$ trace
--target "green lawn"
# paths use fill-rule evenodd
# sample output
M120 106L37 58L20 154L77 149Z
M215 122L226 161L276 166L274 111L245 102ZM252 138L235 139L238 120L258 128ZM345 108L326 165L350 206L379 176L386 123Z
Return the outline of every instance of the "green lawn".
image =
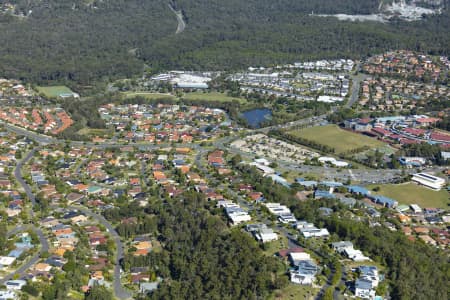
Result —
M242 104L246 103L246 99L235 97L231 97L223 93L215 92L204 93L202 92L193 92L191 93L186 93L181 97L184 99L191 100L195 100L216 101L220 101L225 102L238 101Z
M284 249L288 248L288 243L287 238L283 235L282 235L277 232L279 239L275 241L265 243L264 246L266 250L263 251L266 255L271 256L272 256L281 250Z
M43 93L46 97L53 98L55 98L62 94L69 94L74 92L69 88L65 86L38 86L37 89L39 93Z
M299 285L291 283L289 283L286 287L280 290L275 290L274 295L268 299L275 300L293 300L302 299L300 300L309 299L314 299L316 294L318 293L319 289L310 287L310 286Z
M366 146L373 148L377 148L384 147L386 144L375 139L366 136L341 129L335 125L328 125L324 126L319 126L291 131L290 133L294 135L314 142L334 148L337 154Z
M427 207L440 208L448 208L450 203L449 198L449 193L444 189L440 191L435 191L422 186L420 186L414 183L408 183L404 184L400 184L396 185L392 184L384 185L372 185L368 186L369 190L376 186L380 187L380 191L371 193L378 194L389 197L396 200L401 204L417 204L423 208Z
M143 97L147 99L152 100L159 99L157 100L164 99L168 99L172 100L176 99L176 97L170 94L157 93L145 92L126 92L122 94L124 94L126 98L141 97Z

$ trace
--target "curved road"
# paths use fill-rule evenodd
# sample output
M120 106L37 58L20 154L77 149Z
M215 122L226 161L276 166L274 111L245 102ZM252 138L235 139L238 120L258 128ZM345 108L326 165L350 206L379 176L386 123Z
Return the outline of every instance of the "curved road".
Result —
M117 251L114 274L114 291L117 298L124 299L129 299L132 295L125 290L121 285L120 276L120 261L123 257L123 245L119 236L110 223L100 215L96 214L85 208L76 206L69 206L69 208L78 210L95 219L104 226L106 227L113 237L117 247ZM49 250L48 242L40 228L34 227L33 229L38 236L42 246L40 252L35 254L30 260L14 272L6 276L0 281L0 285L12 278L17 274L20 276L24 275L25 271L28 269L40 259L40 253L45 252ZM35 197L30 186L24 181L22 174L22 168L33 156L39 148L35 148L28 153L16 166L14 172L14 176L21 185L29 198L33 206L36 204ZM21 226L10 231L7 235L19 232L22 226ZM34 216L33 211L31 216Z
M0 285L2 285L7 281L13 278L17 275L20 277L24 276L26 272L30 267L38 262L40 258L41 253L46 252L49 250L49 245L47 240L44 234L40 228L34 227L33 228L34 232L38 235L41 246L41 247L40 251L34 254L26 263L22 265L16 270L0 279Z
M42 230L38 227L34 226L32 229L37 235L40 241L41 247L40 251L34 254L26 263L22 265L15 271L7 275L0 280L0 285L2 285L7 281L11 279L17 275L21 278L29 268L33 265L38 262L40 258L40 254L49 250L49 245L47 240ZM26 164L33 156L37 148L35 148L26 155L16 166L14 171L14 175L17 180L25 191L31 202L33 207L35 204L35 198L30 187L24 180L22 176L21 170L24 164ZM7 235L10 236L15 234L27 228L23 225L17 227L10 231L9 231ZM34 215L33 208L31 211L32 218Z
M172 6L173 5L168 4L169 7L172 12L176 15L177 21L178 22L177 29L175 33L175 34L179 34L183 32L184 31L186 26L185 22L183 18L183 14L182 13L180 9L180 11L176 11Z
M22 173L22 169L25 164L33 157L35 153L39 148L34 148L20 161L17 163L14 172L14 176L19 183L23 188L27 196L30 200L33 208L35 206L36 202L34 194L32 192L31 187L27 184L23 178ZM34 217L34 212L32 208L31 212L31 216Z
M76 210L80 211L88 216L93 218L97 220L101 224L107 228L108 232L111 234L116 245L117 250L115 261L114 276L114 280L113 284L114 292L117 298L124 299L129 299L133 296L121 285L121 273L120 262L123 258L124 254L124 247L119 235L115 230L113 226L102 216L93 212L86 208L79 206L68 206L69 209Z
M346 108L351 108L359 99L359 94L361 82L369 77L371 77L366 74L360 72L361 67L361 63L359 62L358 61L356 68L355 68L358 73L355 75L351 75L352 83L352 88L349 100L348 101L345 105Z

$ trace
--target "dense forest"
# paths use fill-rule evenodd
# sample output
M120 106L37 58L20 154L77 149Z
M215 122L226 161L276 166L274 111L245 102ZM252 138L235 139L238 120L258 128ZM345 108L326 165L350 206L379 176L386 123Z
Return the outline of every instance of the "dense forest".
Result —
M151 299L266 299L274 289L287 285L288 279L284 273L281 261L273 257L265 256L253 238L237 229L229 229L220 216L214 216L206 209L208 204L205 200L203 195L195 192L186 192L181 199L167 199L162 203L154 202L152 206L143 211L137 203L131 203L119 209L113 209L103 212L107 220L118 221L122 218L137 217L137 227L124 229L123 225L119 225L118 232L123 236L145 232L157 235L160 242L164 246L162 252L152 252L144 257L137 257L131 254L127 254L122 262L123 269L128 270L132 267L150 267L150 273L165 279L157 290L151 295ZM148 216L150 215L157 215L156 219Z
M371 13L376 11L379 1L342 0L298 1L287 0L275 1L267 0L231 1L207 0L148 1L140 0L113 0L88 2L77 0L57 0L39 1L11 0L27 17L19 17L0 13L0 75L42 83L49 81L72 82L88 86L99 80L136 75L142 72L144 64L154 72L165 68L194 69L232 69L250 65L265 65L307 59L334 57L363 57L389 49L404 48L448 55L450 50L450 36L447 29L450 25L450 12L446 9L442 15L431 17L419 22L394 21L388 24L369 22L344 22L332 17L327 18L308 16L312 13ZM168 6L169 2L182 11L186 22L186 30L176 35L177 22L175 16Z

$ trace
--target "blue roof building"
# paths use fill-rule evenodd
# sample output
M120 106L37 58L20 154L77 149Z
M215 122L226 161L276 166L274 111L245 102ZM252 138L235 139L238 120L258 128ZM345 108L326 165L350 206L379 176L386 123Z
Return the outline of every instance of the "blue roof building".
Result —
M362 276L373 276L378 274L378 270L376 266L359 266L359 268L358 268L361 275Z
M298 181L299 184L305 187L309 187L311 188L317 186L318 182L316 181L309 181L303 180L305 181Z
M332 199L336 198L335 195L334 195L328 191L320 190L316 190L314 193L314 197L315 199L328 198L334 198Z
M270 177L273 181L286 187L290 187L290 185L287 181L287 180L280 176L275 174L271 174L273 175L270 175Z
M359 186L348 186L347 188L349 192L356 194L360 194L361 195L366 196L370 195L370 191L363 187Z
M321 184L319 185L323 185L332 188L330 187L336 188L334 187L339 187L343 186L343 184L339 182L331 181L323 181L319 183Z
M398 202L395 200L384 196L376 195L371 197L372 201L373 201L378 204L382 205L389 208L395 208L397 205L398 207Z
M20 255L24 253L26 249L22 248L18 248L16 249L15 249L9 252L10 253L6 256L13 257L17 258L21 256Z

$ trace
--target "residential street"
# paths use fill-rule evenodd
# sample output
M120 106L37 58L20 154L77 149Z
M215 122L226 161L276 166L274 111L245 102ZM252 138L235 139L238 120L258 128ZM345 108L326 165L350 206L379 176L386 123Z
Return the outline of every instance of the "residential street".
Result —
M115 242L117 251L116 256L114 274L114 291L116 296L120 299L127 299L131 298L131 294L124 289L121 284L120 277L121 272L120 269L120 262L123 257L123 245L118 234L117 233L109 222L101 216L92 212L88 209L76 206L70 206L69 208L78 210L95 219L104 226L106 227L112 236ZM23 276L25 271L28 269L40 259L40 253L47 252L49 248L48 242L41 229L35 226L33 230L35 231L39 238L41 245L40 252L35 254L33 257L18 269L1 280L0 279L0 284L2 284L16 275ZM14 171L14 176L23 188L33 206L36 204L35 197L30 186L24 181L22 174L22 168L33 156L38 149L39 148L35 148L26 155L17 165ZM19 227L13 231L9 232L12 234L19 231Z
M0 279L0 285L2 285L7 281L13 278L17 275L21 277L25 275L27 270L33 265L39 261L41 253L48 252L49 248L49 246L48 242L41 229L39 228L34 227L33 229L37 235L38 235L41 246L40 251L35 254L15 271L5 276L4 278Z
M122 286L120 278L121 278L121 273L120 262L123 258L124 254L124 248L119 236L112 225L102 216L93 212L86 208L79 206L69 206L68 209L76 210L80 211L86 215L93 218L97 221L104 226L111 235L116 245L116 251L114 273L114 281L113 286L116 297L120 299L130 299L133 295L130 293Z
M35 196L32 192L32 191L31 187L27 184L23 178L22 173L22 169L25 164L33 157L38 148L35 148L29 152L22 160L18 162L15 168L14 172L14 176L23 188L33 207L36 205ZM34 215L34 213L32 209L31 212L32 218Z
M24 275L26 270L27 270L39 260L41 253L48 252L49 246L47 239L42 231L38 226L34 226L33 229L38 236L41 245L40 251L33 255L26 263L22 265L15 271L6 276L0 280L0 285L11 279L16 275L20 277ZM33 207L35 204L35 198L32 192L31 188L24 180L22 176L22 169L23 165L27 163L33 156L37 148L35 148L26 155L16 166L14 171L14 175L17 180L23 188L31 202ZM8 236L12 235L21 231L27 227L25 226L19 226L9 232L8 231ZM31 215L34 216L33 210Z

